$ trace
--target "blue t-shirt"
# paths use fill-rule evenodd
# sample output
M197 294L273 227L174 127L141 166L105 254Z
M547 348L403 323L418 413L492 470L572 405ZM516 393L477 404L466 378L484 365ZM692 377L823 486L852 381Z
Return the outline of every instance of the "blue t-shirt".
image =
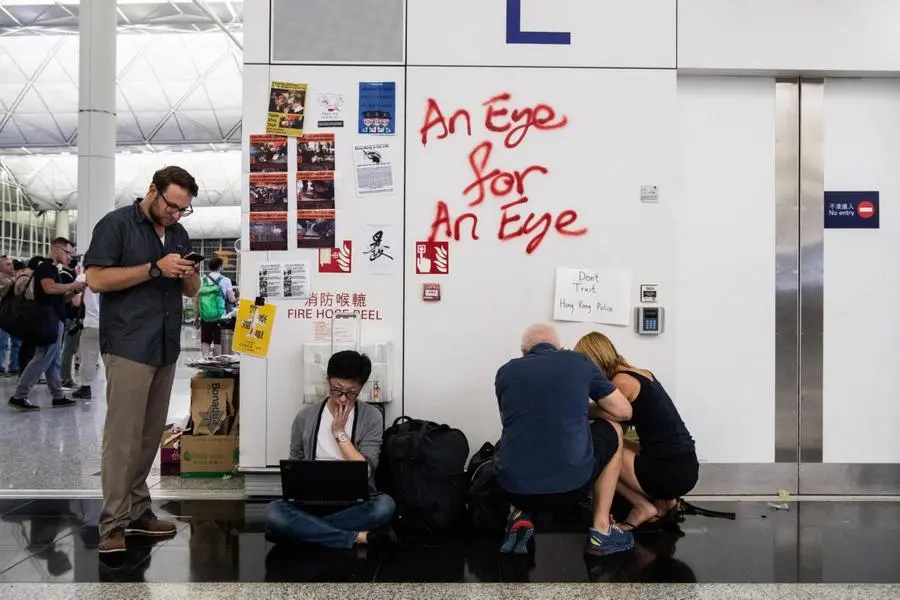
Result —
M518 494L547 494L567 492L582 488L594 473L595 457L588 419L588 399L599 400L614 392L615 387L596 365L584 354L558 349L549 344L539 344L523 357L511 360L497 371L495 383L503 430L495 458L495 466L499 485L508 492Z

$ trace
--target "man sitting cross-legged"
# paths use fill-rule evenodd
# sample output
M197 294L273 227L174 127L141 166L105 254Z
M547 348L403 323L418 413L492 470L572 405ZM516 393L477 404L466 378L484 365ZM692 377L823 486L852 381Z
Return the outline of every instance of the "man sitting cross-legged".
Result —
M575 506L593 490L593 521L585 552L599 557L633 548L633 535L610 524L610 510L622 465L622 429L619 423L632 417L631 405L595 364L583 354L562 350L556 331L549 325L534 325L525 331L521 348L523 356L512 360L498 370L495 383L502 424L502 434L495 456L496 481L509 497L510 507L506 535L501 548L502 553L525 554L534 532L531 512Z
M348 549L356 545L373 545L394 542L394 532L387 525L394 515L395 503L389 495L375 492L374 478L383 439L383 422L380 412L370 405L355 401L371 373L372 366L369 358L354 351L342 351L333 355L328 362L327 371L330 394L326 401L303 407L294 420L291 437L290 458L294 460L332 460L367 461L369 469L369 486L373 493L368 501L327 516L315 516L284 500L275 501L266 506L266 519L269 537L274 541L314 544L337 549Z

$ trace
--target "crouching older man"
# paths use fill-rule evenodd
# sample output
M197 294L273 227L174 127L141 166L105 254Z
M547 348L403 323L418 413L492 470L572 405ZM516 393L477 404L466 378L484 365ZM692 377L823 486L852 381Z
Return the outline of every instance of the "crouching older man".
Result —
M500 550L504 553L526 554L534 529L531 519L532 512L575 506L593 491L593 521L585 551L588 555L601 556L628 550L634 546L633 534L622 531L610 522L610 511L622 465L622 422L632 418L631 405L596 365L583 355L561 349L557 332L550 325L533 325L524 332L521 350L524 356L512 360L498 370L495 383L502 424L502 435L494 458L498 484L508 494L510 506L506 535Z
M365 403L357 402L358 395L371 374L372 366L369 358L354 351L343 351L334 354L328 362L327 371L330 394L326 401L303 407L294 420L291 437L290 458L294 460L341 461L367 461L369 469L369 486L373 493L368 501L327 516L315 516L284 500L274 501L267 506L266 513L268 536L272 541L313 544L336 549L348 549L356 545L379 545L395 541L394 532L387 524L392 520L396 505L390 495L375 492L374 478L381 449L383 434L383 421L379 410Z

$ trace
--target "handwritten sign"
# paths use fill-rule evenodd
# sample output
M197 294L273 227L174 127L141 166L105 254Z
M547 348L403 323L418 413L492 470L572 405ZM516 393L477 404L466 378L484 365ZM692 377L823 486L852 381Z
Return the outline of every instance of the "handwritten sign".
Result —
M587 322L625 326L629 325L630 311L630 297L631 279L629 274L621 272L602 272L584 269L557 268L554 304L554 320L561 321Z

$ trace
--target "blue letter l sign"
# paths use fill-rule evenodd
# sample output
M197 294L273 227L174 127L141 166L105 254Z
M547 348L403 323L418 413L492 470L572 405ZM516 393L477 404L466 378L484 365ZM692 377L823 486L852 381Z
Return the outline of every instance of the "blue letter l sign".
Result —
M527 44L550 45L571 45L571 33L553 32L525 32L521 31L521 20L522 0L507 0L507 44Z

